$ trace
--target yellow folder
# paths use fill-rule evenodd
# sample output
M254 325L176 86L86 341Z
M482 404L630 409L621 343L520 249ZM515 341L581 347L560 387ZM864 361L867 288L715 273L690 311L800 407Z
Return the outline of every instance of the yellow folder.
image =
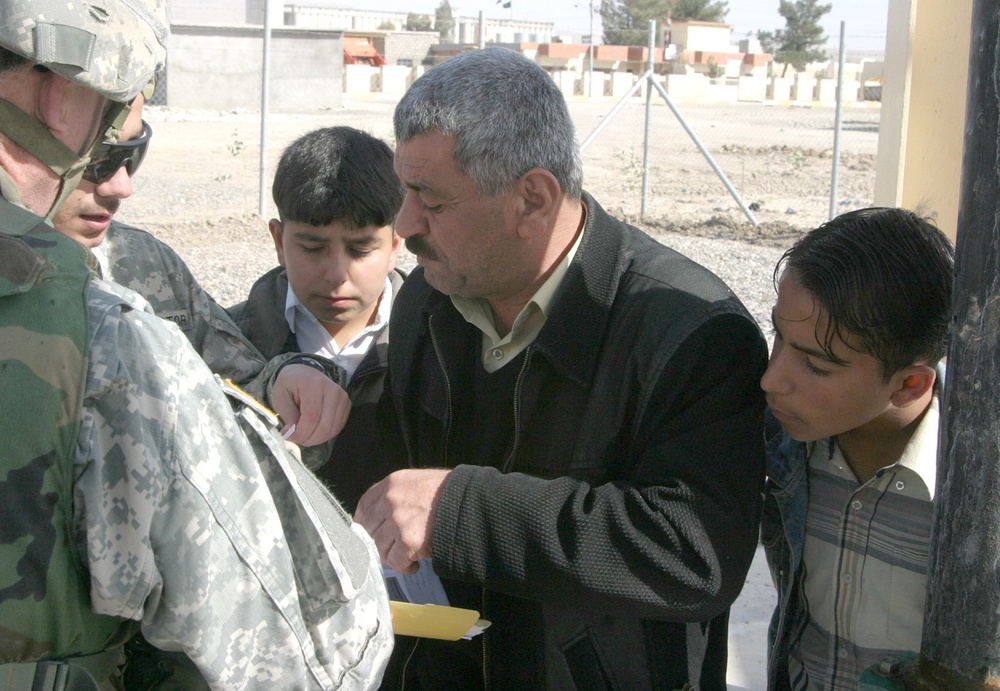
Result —
M490 623L479 619L479 614L476 610L429 604L414 604L400 601L390 600L390 608L392 616L394 632L401 635L457 641L477 625L480 631Z

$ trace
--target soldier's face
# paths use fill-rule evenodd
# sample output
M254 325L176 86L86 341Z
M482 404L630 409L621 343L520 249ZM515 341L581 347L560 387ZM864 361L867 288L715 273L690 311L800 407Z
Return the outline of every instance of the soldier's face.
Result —
M18 79L7 82L4 87L4 97L27 114L33 114L52 136L67 147L82 156L89 150L96 137L108 100L96 92L79 85L51 72L37 71L29 65L22 70L10 71L16 75L26 75L23 81ZM9 171L17 182L23 205L40 215L48 215L60 191L61 181L58 174L35 156L10 159Z
M104 240L109 226L122 201L132 195L133 189L130 176L124 165L109 178L97 184L83 179L61 206L53 218L53 225L64 234L91 248L98 246ZM122 140L132 140L142 135L142 116L143 96L139 95L133 103L131 111L123 126Z
M98 134L98 129L109 102L106 98L92 90L67 80L66 92L63 101L63 116L55 120L50 126L55 137L82 156L89 150Z

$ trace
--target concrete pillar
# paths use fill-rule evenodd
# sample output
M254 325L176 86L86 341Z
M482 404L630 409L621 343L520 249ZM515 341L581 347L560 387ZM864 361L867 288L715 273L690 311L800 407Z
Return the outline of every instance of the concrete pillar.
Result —
M952 238L956 238L972 10L972 0L889 0L886 55L882 93L882 105L874 200L879 206L898 206L935 213L938 227Z

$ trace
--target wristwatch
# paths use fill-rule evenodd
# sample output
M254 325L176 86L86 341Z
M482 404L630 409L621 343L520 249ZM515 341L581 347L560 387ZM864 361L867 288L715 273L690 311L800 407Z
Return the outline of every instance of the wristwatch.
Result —
M279 369L291 364L302 364L317 370L323 373L332 381L343 388L346 388L347 377L346 372L343 368L334 362L321 356L317 356L307 353L298 353L284 362Z
M327 366L322 361L315 357L308 354L297 354L286 361L282 366L285 366L293 364L300 364L308 366L326 374L329 374Z

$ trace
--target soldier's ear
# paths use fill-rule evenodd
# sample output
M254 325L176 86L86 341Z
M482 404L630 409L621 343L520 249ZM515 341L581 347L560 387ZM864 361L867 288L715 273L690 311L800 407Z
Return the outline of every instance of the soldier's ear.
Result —
M88 150L97 134L96 130L101 121L102 110L107 103L107 99L95 98L95 94L57 74L47 70L32 70L34 86L33 97L34 113L42 124L46 126L55 138L82 155ZM89 120L82 118L82 107L94 109ZM82 131L88 127L92 128L90 132Z
M40 121L51 130L57 129L63 119L64 101L68 81L64 79L57 79L55 74L47 70L33 70L33 82L37 85L35 91L35 111Z

